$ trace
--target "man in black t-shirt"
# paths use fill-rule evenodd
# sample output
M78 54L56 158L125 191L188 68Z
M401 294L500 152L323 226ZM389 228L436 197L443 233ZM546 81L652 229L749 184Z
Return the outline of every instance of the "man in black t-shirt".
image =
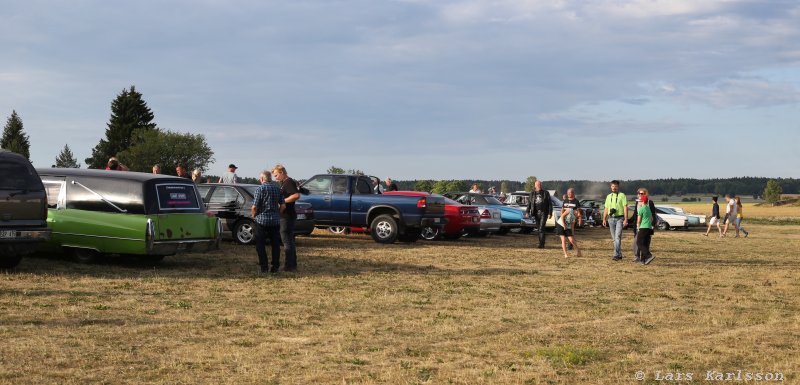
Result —
M531 218L535 218L539 239L538 244L538 248L544 248L545 244L545 224L548 218L551 218L553 209L551 197L548 191L543 189L541 181L537 180L535 183L534 189L530 194L527 210Z
M300 198L300 194L296 180L289 177L284 166L278 163L272 170L272 174L274 178L280 185L280 190L285 202L285 209L281 212L280 225L280 234L284 249L285 256L284 271L291 272L296 271L297 267L297 262L294 232L294 228L296 219L295 202Z
M560 236L562 245L562 249L565 257L568 257L567 250L567 239L574 248L578 257L583 256L575 239L574 234L575 225L583 222L581 206L579 202L575 196L573 187L567 190L567 196L562 205L562 210L561 214L556 222L556 234Z
M398 187L397 184L392 181L392 179L387 177L385 180L386 186L385 191L398 191Z

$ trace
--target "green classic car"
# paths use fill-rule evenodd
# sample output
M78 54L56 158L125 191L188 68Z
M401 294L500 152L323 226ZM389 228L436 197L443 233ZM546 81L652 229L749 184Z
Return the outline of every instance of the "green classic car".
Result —
M221 237L221 224L217 218L208 214L192 180L171 176L121 171L49 168L37 169L48 195L48 211L47 224L52 231L51 240L40 250L71 252L78 261L90 262L105 254L134 255L149 261L159 261L166 256L182 252L200 252L218 249Z

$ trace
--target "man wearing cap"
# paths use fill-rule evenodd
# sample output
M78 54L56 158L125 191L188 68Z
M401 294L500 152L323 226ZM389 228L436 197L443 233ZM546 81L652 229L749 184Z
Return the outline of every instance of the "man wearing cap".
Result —
M628 210L626 194L619 192L619 181L613 180L610 185L611 193L607 195L604 206L605 206L602 225L609 228L611 233L614 249L613 260L618 261L623 259L621 251L621 243L623 228L628 224L627 219L629 215Z
M228 168L228 172L221 176L218 183L236 184L237 182L237 176L235 172L237 168L234 164L229 164Z

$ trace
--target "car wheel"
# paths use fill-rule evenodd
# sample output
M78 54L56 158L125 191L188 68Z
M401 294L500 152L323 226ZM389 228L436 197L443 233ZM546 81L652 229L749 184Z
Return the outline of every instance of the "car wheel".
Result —
M521 227L520 233L525 234L529 234L533 233L534 229L533 227L523 227L522 229Z
M379 243L394 243L398 237L398 227L396 219L389 215L384 214L376 217L372 222L370 228L372 238Z
M15 256L1 257L0 260L0 269L9 269L13 268L19 264L23 257L22 255L13 255Z
M255 234L255 230L253 221L245 219L238 222L235 224L233 232L233 237L236 242L240 244L251 244L254 242Z
M434 240L438 238L440 234L440 229L436 227L425 227L421 229L421 233L420 235L423 239L428 240Z
M100 254L97 250L81 248L73 248L73 257L76 262L81 263L88 264L97 262Z
M665 221L661 221L657 226L658 229L661 230L669 230L670 228L669 224Z
M328 231L335 234L345 234L349 232L347 227L341 226L331 226L333 227L328 227Z

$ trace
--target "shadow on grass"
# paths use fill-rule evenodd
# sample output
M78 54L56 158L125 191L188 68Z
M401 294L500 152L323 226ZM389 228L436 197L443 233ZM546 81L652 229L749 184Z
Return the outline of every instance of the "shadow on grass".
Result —
M305 238L298 240L298 259L300 271L295 273L280 272L276 274L263 275L258 273L257 257L254 247L230 243L223 245L221 250L215 252L169 256L159 263L146 262L134 256L116 255L104 256L96 263L87 264L75 262L67 254L36 254L26 257L16 269L9 271L10 274L27 274L114 279L149 278L174 278L183 279L200 278L223 279L252 279L264 276L280 278L296 278L322 276L338 277L377 273L425 274L438 275L513 276L539 274L535 269L504 268L498 267L467 269L442 269L431 264L392 262L373 258L368 255L363 258L340 256L321 255L319 248L334 247L351 255L361 255L360 249L367 250L374 255L376 246L389 249L402 248L417 248L422 252L431 245L440 245L450 247L462 243L466 246L467 242L417 243L409 245L376 245L370 238L366 244L359 245L360 241L352 242L348 240L332 245L324 239ZM281 264L285 260L281 254Z

